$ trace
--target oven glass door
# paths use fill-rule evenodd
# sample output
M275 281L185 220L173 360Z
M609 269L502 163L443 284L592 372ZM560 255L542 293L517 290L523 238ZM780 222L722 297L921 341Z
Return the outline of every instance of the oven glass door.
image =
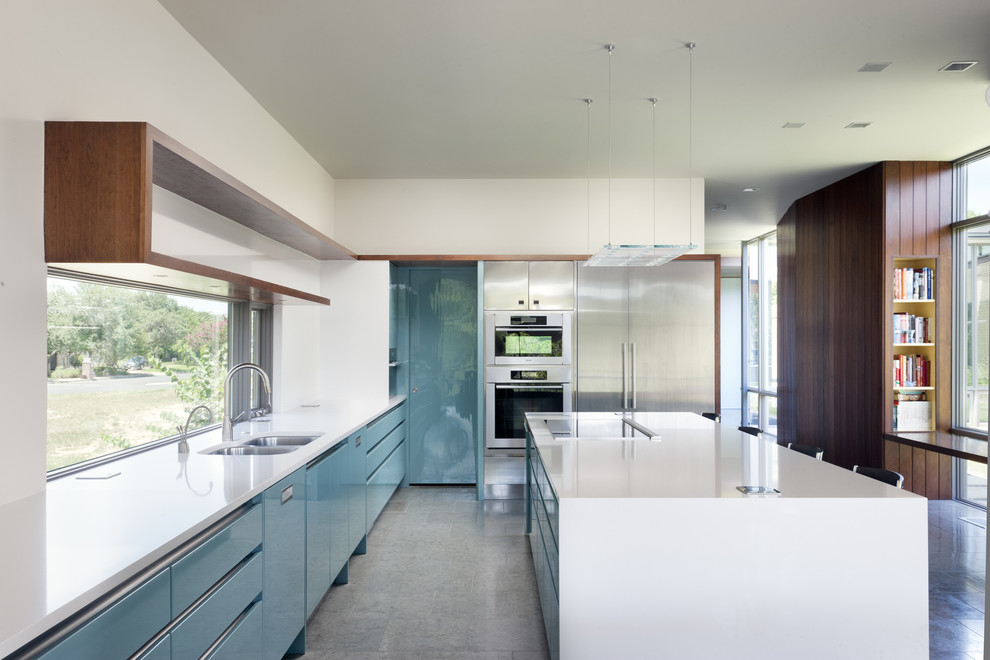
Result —
M495 358L561 358L563 354L563 330L559 327L547 328L496 328L494 338Z
M564 385L534 384L496 384L494 388L494 447L525 447L525 412L564 412Z

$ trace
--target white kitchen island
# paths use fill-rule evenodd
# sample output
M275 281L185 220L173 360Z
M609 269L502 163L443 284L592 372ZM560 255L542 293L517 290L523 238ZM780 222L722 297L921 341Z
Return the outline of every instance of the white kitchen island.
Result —
M835 659L928 658L928 618L927 503L925 499L689 413L636 413L623 417L610 413L528 414L528 469L527 501L534 559L551 654L566 660L589 658ZM780 493L744 494L738 486L760 487Z

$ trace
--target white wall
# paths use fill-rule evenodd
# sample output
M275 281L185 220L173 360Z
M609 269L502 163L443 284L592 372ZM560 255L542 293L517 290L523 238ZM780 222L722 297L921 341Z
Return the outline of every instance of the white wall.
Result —
M694 252L704 252L704 181L697 179L659 179L656 183L656 206L652 179L612 180L610 193L608 180L565 179L505 180L336 180L336 240L360 254L587 254L608 243L681 243L691 240L700 247Z
M323 262L323 292L331 301L330 306L320 308L320 324L321 394L324 398L379 399L388 395L389 303L389 263L385 261L356 261L352 262Z
M0 345L3 349L0 399L8 413L4 421L4 460L0 462L0 504L41 491L45 484L45 268L43 248L43 121L52 120L147 121L327 235L334 235L334 181L155 0L2 0L0 27L0 220ZM283 367L282 382L316 383L319 360L293 359ZM291 331L284 340L294 348L298 340Z

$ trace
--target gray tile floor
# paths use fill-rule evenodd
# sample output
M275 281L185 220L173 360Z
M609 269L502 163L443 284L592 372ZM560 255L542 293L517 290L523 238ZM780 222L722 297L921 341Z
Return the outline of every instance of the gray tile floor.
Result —
M524 501L515 500L476 501L474 488L415 487L398 490L368 537L368 554L350 558L350 584L335 586L308 623L306 658L417 660L544 660L548 655L528 542L524 534ZM959 518L986 516L980 510L952 501L931 501L929 509L930 660L982 660L986 547L986 530Z
M399 489L368 536L368 554L350 558L348 584L333 587L308 624L306 658L371 659L544 660L548 655L528 538L524 535L524 500L475 501L475 488L415 487Z
M959 518L985 519L986 515L983 511L956 501L929 501L929 562L930 660L982 660L984 656L984 622L986 567L986 530Z

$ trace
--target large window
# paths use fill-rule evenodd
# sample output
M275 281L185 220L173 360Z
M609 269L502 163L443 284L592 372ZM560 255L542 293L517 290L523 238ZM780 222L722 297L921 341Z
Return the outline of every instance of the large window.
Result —
M104 458L175 438L194 406L207 405L213 414L213 423L218 423L222 414L222 386L229 362L254 359L270 368L270 310L253 308L247 304L75 279L59 275L48 278L48 356L47 467L53 477L66 472L71 466L91 464ZM189 424L190 430L210 424L209 416L201 411ZM244 388L255 387L245 379Z
M958 163L955 171L957 191L956 230L954 236L954 300L953 427L962 432L986 436L988 428L988 357L990 353L990 242L990 153L984 153ZM956 472L956 493L958 498L986 507L987 465L957 459Z
M743 288L743 398L742 425L757 426L770 435L777 436L777 357L778 351L777 328L777 238L775 231L744 244L742 270Z

